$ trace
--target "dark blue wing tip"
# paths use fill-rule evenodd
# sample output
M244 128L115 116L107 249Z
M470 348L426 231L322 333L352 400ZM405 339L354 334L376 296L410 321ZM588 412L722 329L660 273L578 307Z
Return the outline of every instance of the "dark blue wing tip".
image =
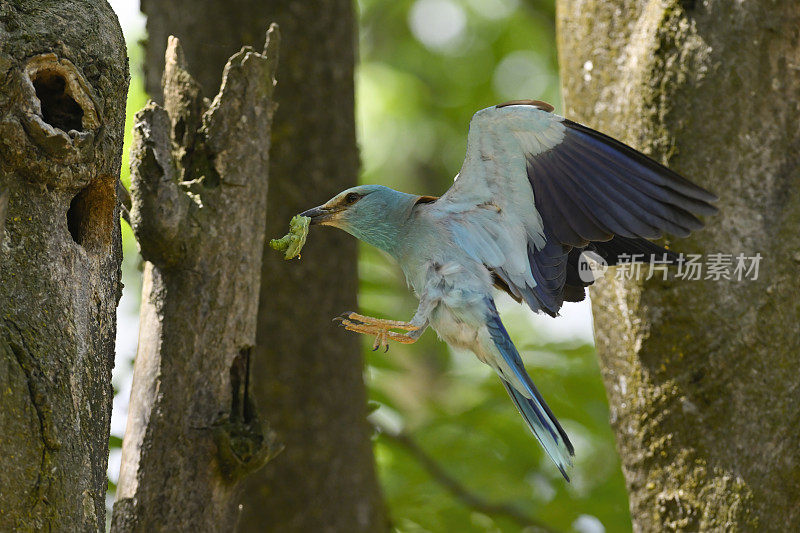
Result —
M718 195L696 184L645 154L614 138L576 122L566 119L562 123L575 135L574 139L581 145L590 149L598 149L603 153L605 158L609 158L636 172L641 177L667 187L681 194L694 201L688 211L697 214L712 215L719 210L708 204L719 201ZM656 176L660 177L655 182L651 178ZM675 204L685 209L681 204Z

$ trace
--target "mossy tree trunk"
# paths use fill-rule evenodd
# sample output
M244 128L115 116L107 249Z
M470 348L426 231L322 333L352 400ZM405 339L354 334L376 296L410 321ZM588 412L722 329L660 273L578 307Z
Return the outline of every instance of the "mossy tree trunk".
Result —
M109 427L113 394L111 382L116 324L116 306L121 293L120 273L121 247L116 188L120 167L128 76L125 44L117 18L105 0L22 0L14 2L0 1L0 463L0 531L97 531L105 529L105 501Z
M757 281L620 281L606 277L592 293L597 345L629 493L634 526L637 531L755 531L800 529L800 388L800 306L797 287L800 209L800 5L794 0L775 0L770 2L605 0L593 2L558 0L558 35L566 115L630 143L720 195L720 214L707 220L707 228L689 239L672 242L673 248L686 253L717 253L763 257Z
M239 515L237 495L245 475L263 465L270 454L270 441L258 419L251 398L250 361L255 339L267 191L269 136L274 105L272 100L277 54L276 31L270 30L263 54L248 47L233 55L225 65L220 92L210 103L189 72L178 39L170 38L163 81L164 108L152 102L136 115L132 156L132 225L146 264L139 340L112 530L119 533L138 531L233 531Z
M335 327L330 318L357 307L356 242L341 232L313 230L300 261L287 262L270 249L264 255L257 340L252 359L252 385L260 415L271 427L284 450L247 482L239 531L383 531L388 527L372 454L359 338ZM146 0L141 4L148 17L146 72L148 92L158 94L167 35L180 37L189 64L201 87L207 91L218 86L220 69L229 55L258 37L264 25L274 20L281 26L282 45L275 99L279 106L273 121L266 237L284 235L291 216L318 204L357 181L358 162L354 122L354 74L356 31L353 2L346 0L317 0L299 3L273 0L178 0L171 2Z

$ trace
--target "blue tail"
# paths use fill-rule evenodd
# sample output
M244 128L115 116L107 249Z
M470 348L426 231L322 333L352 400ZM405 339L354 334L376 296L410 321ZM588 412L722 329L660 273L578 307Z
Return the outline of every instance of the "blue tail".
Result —
M547 404L542 401L532 400L525 397L504 380L501 380L512 400L523 417L532 433L536 436L548 455L553 461L567 482L571 481L566 472L566 468L572 465L571 457L574 453L574 449L565 432L551 412Z
M503 358L506 367L510 369L511 375L505 376L501 372L501 380L514 403L532 432L568 482L570 481L565 469L572 466L571 458L574 454L574 448L567 435L526 372L520 356L512 342L500 319L493 302L491 302L491 312L487 320L487 327L494 343ZM518 385L522 387L524 391L517 390Z

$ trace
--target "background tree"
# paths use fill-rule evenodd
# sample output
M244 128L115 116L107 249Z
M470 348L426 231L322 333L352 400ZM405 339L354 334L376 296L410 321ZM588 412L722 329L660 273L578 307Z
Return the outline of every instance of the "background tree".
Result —
M266 250L263 265L257 344L252 357L252 386L261 416L271 427L284 450L251 480L243 501L242 531L307 531L328 529L340 531L377 531L388 528L380 490L377 482L368 427L359 339L335 328L330 318L356 307L356 242L333 232L320 232L314 236L315 245L305 248L302 260L288 263L272 250ZM227 58L245 43L254 42L272 20L280 24L283 41L275 100L279 106L274 117L266 236L282 236L291 216L356 183L358 163L354 126L353 82L355 31L353 4L348 0L320 0L312 2L195 0L170 2L144 1L142 7L149 19L145 69L148 93L157 96L167 35L174 34L181 40L189 64L201 87L209 94L219 85L219 73Z
M800 342L797 279L800 209L799 170L800 4L791 0L757 3L673 1L663 2L608 0L589 3L559 0L558 36L567 115L630 143L719 194L721 214L708 220L708 228L687 241L677 241L674 248L687 253L763 255L757 282L732 280L621 282L605 278L593 293L597 345L628 489L634 526L639 531L796 530L800 525L800 415L797 409Z
M120 228L115 190L119 174L128 73L124 42L117 18L104 0L22 0L0 3L0 191L4 191L0 245L0 521L0 531L33 531L48 530L97 531L105 528L105 502L108 431L113 394L111 386L117 302L120 294Z

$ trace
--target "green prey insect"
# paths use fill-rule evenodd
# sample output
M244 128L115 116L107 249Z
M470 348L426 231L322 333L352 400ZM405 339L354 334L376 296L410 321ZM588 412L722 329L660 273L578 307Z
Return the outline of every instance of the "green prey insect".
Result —
M283 238L270 240L269 245L272 248L279 251L284 251L284 259L289 260L295 257L300 257L300 253L306 241L309 229L311 218L305 216L297 215L290 220L290 231Z

